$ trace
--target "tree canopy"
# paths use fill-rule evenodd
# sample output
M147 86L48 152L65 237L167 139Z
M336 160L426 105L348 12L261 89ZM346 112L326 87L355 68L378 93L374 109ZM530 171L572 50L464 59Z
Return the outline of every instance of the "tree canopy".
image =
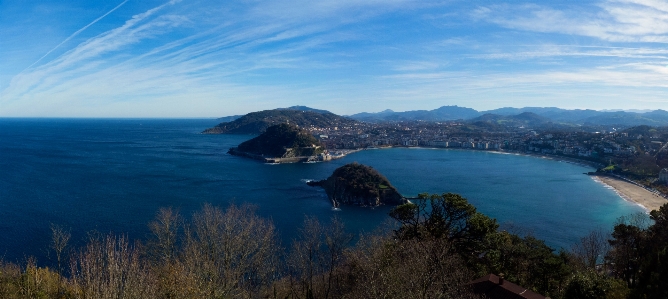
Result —
M405 202L402 196L392 185L387 178L371 167L357 163L350 163L336 169L328 179L317 183L323 187L331 200L337 204L350 204L368 206L375 206L383 204L400 204Z

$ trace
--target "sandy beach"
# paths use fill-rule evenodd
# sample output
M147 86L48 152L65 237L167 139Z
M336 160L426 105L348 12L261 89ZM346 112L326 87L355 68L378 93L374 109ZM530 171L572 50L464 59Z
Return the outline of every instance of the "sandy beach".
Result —
M636 203L644 207L647 211L656 210L664 204L668 203L668 199L659 196L641 187L617 178L606 176L593 176L603 183L612 187L625 199Z
M668 199L655 194L637 185L615 177L603 175L592 175L593 178L611 187L623 198L628 201L633 202L641 206L647 211L658 210L664 204L668 203ZM597 168L602 166L594 162L567 157L534 153L507 151L486 151L491 153L520 155L548 159L581 165L581 166ZM474 150L478 151L477 149L457 148L445 148L456 150ZM411 148L425 148L444 149L434 147L408 147ZM405 146L391 146L382 148L403 147Z

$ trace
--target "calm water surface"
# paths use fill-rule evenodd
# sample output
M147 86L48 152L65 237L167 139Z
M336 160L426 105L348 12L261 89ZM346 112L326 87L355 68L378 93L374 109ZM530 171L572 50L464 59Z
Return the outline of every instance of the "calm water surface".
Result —
M204 129L217 124L215 120L95 119L0 119L0 258L11 261L21 260L27 255L37 256L39 260L48 260L49 225L53 223L71 228L75 243L81 244L88 231L127 233L130 237L142 239L148 235L147 224L154 216L158 208L172 206L188 216L205 202L224 207L232 203L253 203L260 215L271 218L281 233L284 244L290 242L306 214L327 221L334 215L341 217L352 232L371 231L388 219L389 207L375 208L344 207L334 212L322 189L305 186L305 180L327 178L336 167L355 161L372 166L381 172L406 196L414 196L421 192L439 193L450 192L460 193L480 210L505 225L511 224L546 240L550 246L569 248L578 238L599 227L610 228L617 217L643 211L640 207L624 201L612 191L582 173L593 169L572 164L539 158L474 151L433 149L387 149L362 151L329 163L269 165L225 154L228 149L253 136L198 134Z

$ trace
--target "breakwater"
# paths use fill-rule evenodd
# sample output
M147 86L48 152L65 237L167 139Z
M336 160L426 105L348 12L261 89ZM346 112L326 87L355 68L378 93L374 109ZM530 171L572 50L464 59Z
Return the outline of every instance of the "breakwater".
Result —
M286 157L265 157L264 155L260 155L246 152L240 151L236 148L229 148L231 149L227 152L232 155L245 157L256 160L261 161L265 163L296 163L303 162L328 161L331 159L326 156L308 156Z

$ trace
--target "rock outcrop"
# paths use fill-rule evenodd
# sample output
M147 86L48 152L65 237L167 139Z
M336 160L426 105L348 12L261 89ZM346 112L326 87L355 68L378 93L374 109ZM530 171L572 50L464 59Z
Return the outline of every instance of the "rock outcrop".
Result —
M371 167L356 163L351 163L338 168L334 172L327 180L307 182L311 186L319 186L324 188L329 198L335 207L342 205L348 205L369 206L373 207L381 205L398 205L406 203L406 199L397 191L383 175Z
M279 124L267 128L265 132L258 136L242 143L238 147L230 149L229 153L258 159L277 158L286 158L313 157L323 153L324 149L316 138L307 131L292 125L286 124Z

